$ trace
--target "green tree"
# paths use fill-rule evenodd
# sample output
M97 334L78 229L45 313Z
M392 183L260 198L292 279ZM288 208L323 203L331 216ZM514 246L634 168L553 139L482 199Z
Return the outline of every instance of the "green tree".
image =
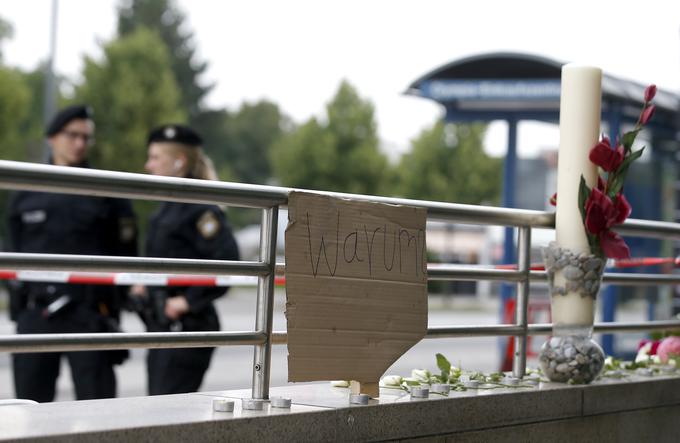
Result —
M240 181L248 183L258 183L263 184L268 182L272 173L270 163L269 152L273 144L281 135L285 119L276 104L265 100L253 104L247 103L242 104L238 112L232 116L228 123L231 140L225 151L230 155L226 160L230 163Z
M0 66L0 158L8 160L26 160L26 151L20 127L28 115L31 105L32 93L21 71Z
M288 126L288 120L279 110L278 105L265 100L254 103L243 103L237 113L230 112L225 109L205 111L201 114L194 127L202 136L205 143L204 147L209 156L213 159L220 173L220 178L224 180L235 180L247 183L255 183L264 184L270 182L271 172L269 152L272 145L281 135L284 127Z
M176 6L174 0L123 0L118 7L118 34L122 37L126 36L141 28L146 28L157 32L170 55L170 65L174 76L181 93L181 104L188 114L190 124L195 125L203 109L203 100L214 85L203 85L199 82L199 78L207 68L207 63L196 60L196 49L194 45L192 32L186 30L185 15Z
M186 118L179 105L179 94L174 77L169 68L169 57L166 49L155 32L143 28L134 33L106 44L103 48L103 58L97 61L86 56L83 77L84 81L76 90L76 100L93 105L96 128L97 143L90 156L96 167L115 170L142 171L146 156L146 138L149 130L156 125L168 122L182 122Z
M13 33L13 28L11 24L0 17L0 64L4 63L3 62L3 58L2 47L3 41L12 37Z
M286 186L354 193L375 194L381 190L387 164L385 156L379 151L373 104L360 97L354 87L344 80L334 97L326 107L327 119L325 123L313 118L299 128L284 136L272 148L273 168L279 181Z
M497 203L500 196L502 172L502 160L490 157L483 151L483 138L486 126L480 124L466 125L452 125L439 121L432 128L424 130L413 143L411 152L403 156L397 169L395 189L400 196L411 198L444 201L470 204Z

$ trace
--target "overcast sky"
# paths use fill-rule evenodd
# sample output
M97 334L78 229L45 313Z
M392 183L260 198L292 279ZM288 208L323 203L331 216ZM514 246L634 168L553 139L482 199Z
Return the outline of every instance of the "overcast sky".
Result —
M209 105L234 109L245 100L271 99L298 123L321 113L343 78L350 80L362 96L374 102L380 135L390 149L403 150L423 127L430 126L443 111L431 101L402 95L407 86L422 74L460 57L491 51L521 51L565 61L577 61L599 66L611 74L680 92L680 2L676 0L616 1L571 0L558 2L513 0L417 1L348 0L334 1L304 0L245 0L241 1L183 0L177 1L193 31L199 59L210 63L204 81L217 83L208 100ZM113 38L116 23L115 0L59 0L56 71L74 78L79 75L84 55L99 56L99 44ZM14 38L4 45L5 63L32 69L47 53L51 0L0 0L0 16L14 24ZM556 147L557 130L532 125L520 126L520 153L530 153L541 147ZM487 139L488 151L501 154L505 146L503 127L496 125Z

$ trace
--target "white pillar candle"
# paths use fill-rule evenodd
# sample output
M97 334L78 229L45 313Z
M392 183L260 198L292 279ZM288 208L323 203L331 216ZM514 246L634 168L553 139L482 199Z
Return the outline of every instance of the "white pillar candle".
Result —
M585 180L590 189L597 184L597 167L589 159L589 152L599 139L600 127L602 70L596 67L573 64L568 64L562 67L560 111L560 141L559 145L556 220L556 242L560 247L569 249L576 253L591 253L578 203L578 194L581 175ZM557 325L592 325L594 318L594 301L588 297L582 297L578 292L570 292L565 295L552 296L552 312L553 322ZM564 287L565 281L561 271L555 274L555 285Z
M601 106L601 86L602 72L599 68L574 64L566 64L562 69L560 111L560 139L558 155L558 169L556 223L556 240L559 246L577 253L590 251L585 230L578 205L578 192L581 175L585 178L587 185L592 188L597 182L597 167L589 159L589 152L597 143L599 138Z

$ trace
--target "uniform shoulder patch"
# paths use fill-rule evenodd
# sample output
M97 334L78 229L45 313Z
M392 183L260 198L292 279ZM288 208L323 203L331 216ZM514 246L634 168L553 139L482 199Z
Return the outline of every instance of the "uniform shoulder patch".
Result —
M213 238L217 234L219 230L219 221L216 215L212 211L208 210L203 213L198 220L196 225L199 232L204 238L209 239Z

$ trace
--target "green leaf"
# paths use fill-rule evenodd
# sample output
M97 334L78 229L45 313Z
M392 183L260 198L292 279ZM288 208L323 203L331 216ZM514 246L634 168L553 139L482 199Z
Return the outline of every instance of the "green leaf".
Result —
M640 129L630 131L623 134L622 141L626 154L630 151L638 133L639 133Z
M582 174L581 176L579 185L578 200L579 210L581 214L584 225L585 226L586 213L585 212L586 201L587 201L590 195L591 191L588 187Z
M618 174L614 176L609 185L607 193L610 198L612 198L619 193L623 186L624 182L625 175Z
M448 381L451 368L451 364L445 356L440 353L436 353L436 362L438 367L441 371L442 377L442 382Z
M621 181L623 181L627 172L628 168L629 168L631 163L639 158L642 154L645 148L646 147L642 147L642 148L626 156L623 161L619 167L617 171L617 176L622 176Z

